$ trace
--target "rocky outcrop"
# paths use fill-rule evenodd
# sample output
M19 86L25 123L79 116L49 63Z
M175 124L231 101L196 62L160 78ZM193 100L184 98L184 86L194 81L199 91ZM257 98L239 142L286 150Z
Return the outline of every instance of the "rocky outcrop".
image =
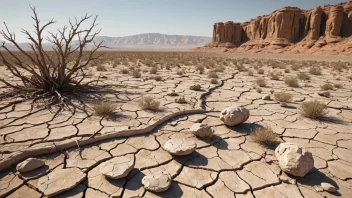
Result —
M352 54L351 49L348 44L352 38L352 1L335 5L328 5L320 6L311 10L305 10L295 7L285 7L268 15L261 16L244 23L237 23L230 21L225 23L219 22L214 24L213 31L213 42L200 49L225 48L235 48L226 51L231 51L274 52L283 52L287 51L297 53L316 53L320 48L324 47L324 51L331 51L338 53L342 52L346 55Z

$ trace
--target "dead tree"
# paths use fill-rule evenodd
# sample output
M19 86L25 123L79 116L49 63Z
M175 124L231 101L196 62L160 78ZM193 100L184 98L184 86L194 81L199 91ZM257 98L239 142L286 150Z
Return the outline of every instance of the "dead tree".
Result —
M94 41L95 37L100 33L100 29L96 30L97 22L97 16L90 16L86 15L80 19L75 18L75 20L69 22L69 26L64 26L55 33L49 32L49 36L45 38L52 46L52 50L46 52L43 47L43 32L48 26L55 23L53 19L41 26L35 7L31 7L33 14L34 26L35 30L33 35L26 30L22 29L21 32L26 36L29 41L30 50L28 51L22 48L16 40L15 34L10 32L5 22L5 30L0 31L5 40L1 45L0 60L8 69L20 83L11 82L6 79L0 78L0 81L12 90L12 93L20 93L26 96L43 97L49 97L51 102L55 101L60 103L64 103L64 94L83 86L82 81L86 77L84 69L91 62L99 58L102 55L96 55L97 50L104 47L101 42L96 44ZM92 19L92 24L86 29L82 28L82 24L87 22ZM11 51L5 42L12 44L16 49L16 51Z

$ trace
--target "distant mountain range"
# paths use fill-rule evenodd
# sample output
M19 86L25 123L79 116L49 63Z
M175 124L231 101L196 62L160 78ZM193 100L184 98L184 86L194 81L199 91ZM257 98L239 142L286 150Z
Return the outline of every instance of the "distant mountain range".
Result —
M129 36L121 37L116 37L98 36L94 39L96 43L103 41L104 45L110 48L117 49L188 49L206 45L212 41L212 37L200 36L176 35L170 35L155 33L144 33L146 34L141 34ZM28 50L30 49L28 43L20 43L20 45L23 49ZM51 49L52 44L48 43L43 44L45 49ZM14 49L14 46L10 44L6 44L9 48ZM74 41L74 44L78 42Z

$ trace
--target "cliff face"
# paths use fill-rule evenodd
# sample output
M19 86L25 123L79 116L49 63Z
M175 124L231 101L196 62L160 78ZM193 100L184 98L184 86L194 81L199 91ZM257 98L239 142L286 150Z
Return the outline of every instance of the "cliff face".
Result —
M293 7L288 7L275 11L269 15L262 16L244 23L235 23L231 21L224 23L220 22L213 25L213 43L206 46L211 48L218 47L237 48L237 50L247 51L250 50L263 51L267 48L273 49L292 50L299 53L298 51L308 51L313 47L322 47L331 44L336 47L336 43L346 46L343 50L340 45L339 50L342 51L347 49L351 50L352 20L352 1L346 3L342 3L335 5L324 5L308 11ZM302 49L296 47L299 45Z

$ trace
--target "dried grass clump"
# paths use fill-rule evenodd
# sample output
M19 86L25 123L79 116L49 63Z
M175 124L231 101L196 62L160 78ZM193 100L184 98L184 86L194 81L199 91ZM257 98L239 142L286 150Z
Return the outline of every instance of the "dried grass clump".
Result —
M104 65L97 65L97 71L107 71L107 70Z
M214 71L217 72L223 72L226 68L223 66L219 66L215 68Z
M273 72L273 73L270 74L270 79L273 80L279 80L280 79L278 74Z
M263 127L259 127L254 130L250 135L250 136L252 140L253 141L264 146L274 145L275 144L279 142L278 140L279 136L275 133L273 131L271 127L267 126Z
M301 65L295 64L293 65L291 65L291 69L295 71L299 70L301 67Z
M328 114L327 105L323 103L316 100L312 100L314 101L308 101L301 103L300 107L299 108L300 114L305 117L311 118L312 119L316 119L320 117L326 116Z
M208 78L218 78L218 76L214 71L210 71L208 74Z
M184 70L179 70L175 73L177 73L177 75L183 75L185 73Z
M236 69L240 71L240 72L245 71L247 71L247 68L245 66L241 65L236 65Z
M160 76L156 76L152 78L156 81L161 81L162 79L162 77Z
M247 73L248 76L253 76L254 75L252 70L248 70Z
M286 85L287 84L289 87L299 87L299 85L298 81L296 77L286 77L284 81Z
M114 103L110 102L107 102L101 101L97 103L96 103L93 105L94 115L104 117L104 116L108 116L109 115L115 111L117 107Z
M329 90L333 90L333 85L328 83L326 84L325 84L321 86L321 90L326 90L324 91Z
M199 64L196 68L196 71L199 71L200 74L203 74L205 70L204 66L200 65Z
M218 80L216 78L212 78L211 80L211 84L218 84Z
M290 73L290 70L289 69L285 69L284 72L286 73Z
M155 110L159 107L160 103L160 102L155 100L153 97L147 96L142 96L142 97L139 101L139 107L144 110Z
M256 84L261 87L265 87L266 86L266 82L264 78L257 78L256 80Z
M258 74L264 74L264 69L259 69L258 72Z
M292 95L288 93L275 93L274 95L275 101L280 102L286 102L286 103L291 101L292 99Z
M311 67L309 71L312 75L321 75L322 73L321 74L321 69L318 67Z
M157 67L151 67L149 71L151 75L152 74L156 74L158 70Z
M256 89L257 93L262 93L262 89L260 88L258 88Z
M120 70L120 73L123 74L129 74L129 70L126 68L122 68L124 69Z
M301 80L310 80L310 76L308 74L300 72L300 73L297 74L297 78Z
M131 75L135 78L140 78L141 76L140 70L132 70Z
M336 88L342 88L344 86L341 84L335 83L334 86Z

